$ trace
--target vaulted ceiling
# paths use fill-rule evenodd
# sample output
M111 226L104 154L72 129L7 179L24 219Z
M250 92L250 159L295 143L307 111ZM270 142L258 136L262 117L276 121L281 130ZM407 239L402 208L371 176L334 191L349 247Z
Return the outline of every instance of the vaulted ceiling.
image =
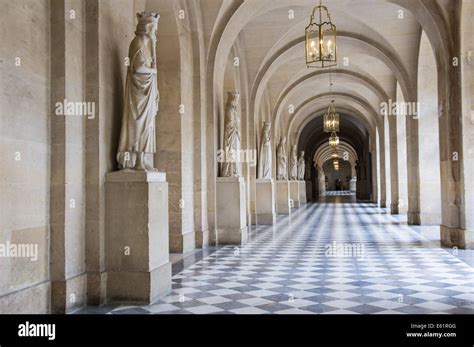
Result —
M274 124L274 138L276 142L282 134L313 152L325 142L321 124L321 113L331 100L329 93L330 76L333 83L333 94L337 107L346 114L341 119L341 138L354 143L353 138L364 136L367 140L375 135L375 129L381 125L380 104L390 99L396 100L397 80L408 98L408 90L413 89L417 69L418 49L422 29L411 12L389 1L377 0L328 0L323 2L328 8L338 31L338 66L331 69L314 70L306 67L304 56L304 34L312 9L320 2L313 0L266 0L260 1L245 1L234 11L229 27L239 34L235 38L245 55L250 87L250 101L258 124L263 120L271 120ZM294 113L288 111L289 106L295 107ZM232 52L228 59L233 59Z

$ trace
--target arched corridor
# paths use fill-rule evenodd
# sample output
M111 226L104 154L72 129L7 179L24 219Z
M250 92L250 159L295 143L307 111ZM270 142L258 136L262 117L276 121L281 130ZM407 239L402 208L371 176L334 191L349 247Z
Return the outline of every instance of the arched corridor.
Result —
M1 0L0 81L0 314L138 313L183 314L311 313L316 314L474 314L474 100L472 0L133 0ZM336 29L309 30L332 23ZM317 24L320 10L328 22Z

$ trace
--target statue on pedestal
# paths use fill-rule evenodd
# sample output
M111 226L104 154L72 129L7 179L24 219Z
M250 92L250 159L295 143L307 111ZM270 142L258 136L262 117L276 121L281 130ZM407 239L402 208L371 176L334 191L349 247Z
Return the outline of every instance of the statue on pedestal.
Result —
M287 156L286 145L286 137L282 137L278 146L277 151L277 180L288 180Z
M292 150L290 158L290 180L298 180L298 164L297 147L295 144L292 149Z
M305 153L306 152L302 151L298 162L298 180L303 181L305 180L305 176L306 166L305 159L304 157Z
M270 136L271 128L271 123L265 122L262 132L261 143L259 156L258 179L272 179L272 155L271 134Z
M225 114L224 148L225 153L224 155L225 159L222 165L221 177L241 177L240 149L241 147L240 118L237 108L240 100L240 94L237 92L228 92L228 99Z
M153 167L152 154L156 153L155 122L159 107L159 93L157 79L156 44L156 34L160 15L153 13L137 13L138 22L136 36L131 43L129 50L129 63L126 82L122 125L117 158L119 169L129 169L139 171L156 171Z

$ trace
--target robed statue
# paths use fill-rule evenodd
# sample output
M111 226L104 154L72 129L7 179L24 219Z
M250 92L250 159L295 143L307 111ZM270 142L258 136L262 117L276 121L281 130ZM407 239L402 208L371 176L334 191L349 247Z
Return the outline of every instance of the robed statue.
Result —
M240 151L241 145L240 118L238 111L238 107L240 99L240 94L237 92L228 92L228 99L225 113L224 132L224 148L225 158L222 165L221 176L224 177L241 177Z
M153 155L156 151L156 134L155 121L159 106L159 93L157 79L156 44L156 34L160 17L158 14L142 12L137 15L138 23L134 38L131 43L129 50L127 75L125 89L124 106L120 139L117 158L120 169L129 169L139 171L155 171L153 164Z
M297 147L295 144L292 149L292 150L290 158L290 180L298 180L298 164Z
M265 121L262 133L261 140L261 144L259 154L259 158L258 165L259 163L258 172L258 179L272 179L272 157L271 132L271 123Z
M302 151L298 162L298 180L303 181L305 180L305 176L306 166L305 159L304 157L305 153L306 152Z
M286 137L282 137L279 144L277 148L277 180L288 180L287 158L286 143Z

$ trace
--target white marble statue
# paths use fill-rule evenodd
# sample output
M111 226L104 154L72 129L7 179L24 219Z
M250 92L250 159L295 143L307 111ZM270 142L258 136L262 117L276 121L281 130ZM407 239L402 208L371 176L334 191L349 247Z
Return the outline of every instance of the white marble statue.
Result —
M271 123L265 122L262 132L260 149L259 156L258 179L272 179L272 156L271 131Z
M297 147L298 146L294 145L291 152L290 159L290 180L298 180L298 162Z
M306 152L302 151L298 162L298 180L303 181L305 180L305 176L306 166L305 159L304 157L305 153Z
M224 145L225 157L222 167L221 174L222 177L240 177L241 175L240 153L241 143L240 122L240 118L237 107L238 107L240 99L240 94L237 92L229 92L225 115Z
M282 137L278 146L277 151L277 180L288 180L287 156L286 145L286 137Z
M117 158L120 169L130 169L138 171L154 171L152 155L156 152L155 125L155 119L157 115L159 106L159 93L157 81L156 52L156 34L160 15L153 13L143 13L137 14L138 23L134 38L129 49L129 63L126 82L122 125Z

